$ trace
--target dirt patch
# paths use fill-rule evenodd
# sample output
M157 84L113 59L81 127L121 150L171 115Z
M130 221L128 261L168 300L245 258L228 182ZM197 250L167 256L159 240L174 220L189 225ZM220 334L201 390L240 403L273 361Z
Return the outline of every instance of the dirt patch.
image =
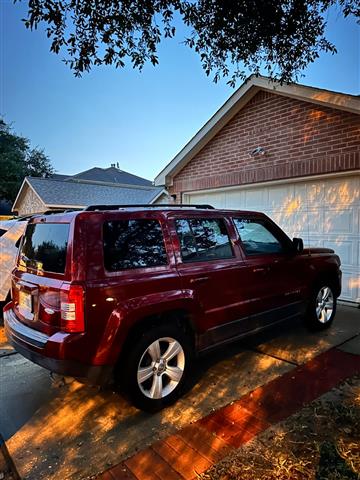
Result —
M302 480L306 479L325 480L360 480L360 375L345 382L286 420L272 427L248 444L234 452L199 477L202 480Z

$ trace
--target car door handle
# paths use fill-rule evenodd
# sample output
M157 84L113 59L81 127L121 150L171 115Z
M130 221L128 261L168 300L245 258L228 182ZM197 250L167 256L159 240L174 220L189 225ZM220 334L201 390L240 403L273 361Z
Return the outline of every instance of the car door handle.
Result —
M190 280L190 284L199 284L207 282L209 279L209 277L205 276L206 277L202 277L192 278Z
M255 267L254 269L253 267L253 272L256 273L264 273L268 271L269 271L269 267Z

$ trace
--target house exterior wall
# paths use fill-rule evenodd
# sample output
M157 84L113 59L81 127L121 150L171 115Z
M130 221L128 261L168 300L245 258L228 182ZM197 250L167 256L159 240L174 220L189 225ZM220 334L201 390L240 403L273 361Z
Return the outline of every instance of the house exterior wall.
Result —
M246 184L349 170L360 169L360 116L355 114L313 104L272 93L261 91L238 113L229 122L173 179L173 185L168 187L170 194L176 194L176 201L180 203L183 192ZM250 152L258 147L264 147L265 155L250 156Z
M156 204L171 204L173 201L173 199L169 196L164 193L153 203Z
M18 211L18 216L31 214L36 213L41 213L46 211L46 207L40 200L34 192L28 187L19 202Z

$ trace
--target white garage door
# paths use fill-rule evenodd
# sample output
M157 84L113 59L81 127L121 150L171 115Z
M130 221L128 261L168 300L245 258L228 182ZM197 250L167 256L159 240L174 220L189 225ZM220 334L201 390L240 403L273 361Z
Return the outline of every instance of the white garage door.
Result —
M218 208L227 208L262 211L268 215L283 228L290 237L302 237L305 245L328 247L334 249L341 259L343 275L343 289L341 299L360 303L360 174L348 176L340 176L281 184L265 184L261 186L241 187L189 193L184 194L183 203L208 203Z

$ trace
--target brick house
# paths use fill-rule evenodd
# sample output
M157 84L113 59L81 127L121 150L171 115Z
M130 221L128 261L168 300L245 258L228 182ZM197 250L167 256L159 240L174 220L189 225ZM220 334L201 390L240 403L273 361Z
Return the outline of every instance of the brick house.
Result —
M296 84L281 85L262 77L251 76L227 101L163 170L155 178L155 185L165 185L177 203L209 203L217 207L264 211L280 224L290 236L302 236L306 245L332 247L341 257L344 277L342 299L353 302L360 302L360 97L328 91Z

